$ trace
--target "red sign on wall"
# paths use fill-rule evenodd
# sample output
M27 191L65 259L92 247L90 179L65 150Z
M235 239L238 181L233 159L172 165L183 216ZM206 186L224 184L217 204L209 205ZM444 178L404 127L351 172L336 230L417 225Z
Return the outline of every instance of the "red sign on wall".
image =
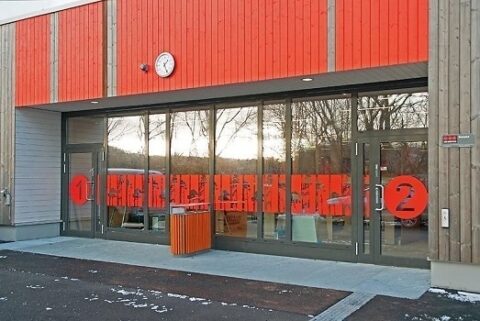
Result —
M402 175L404 176L398 176L390 180L385 187L385 204L388 211L393 215L401 219L412 219L422 214L427 206L428 202L428 193L426 188L422 181L413 176Z

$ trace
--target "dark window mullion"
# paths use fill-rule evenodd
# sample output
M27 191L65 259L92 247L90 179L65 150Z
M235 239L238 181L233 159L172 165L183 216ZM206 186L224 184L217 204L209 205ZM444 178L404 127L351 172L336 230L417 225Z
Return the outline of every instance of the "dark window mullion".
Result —
M170 153L171 145L170 147L171 137L171 112L167 112L165 120L165 129L166 133L165 138L166 139L165 146L165 168L166 166L164 181L164 189L166 212L166 214L169 218L170 214L170 187L171 165L171 160ZM168 236L170 233L170 227L169 225L170 219L165 218L166 225L164 230Z
M211 227L212 247L214 246L216 226L215 200L215 162L216 154L215 156L216 132L216 105L209 106L209 123L208 121L209 129L209 176L209 198L211 218Z
M263 160L263 106L263 102L258 103L257 118L257 135L258 139L257 154L257 189L256 202L257 208L256 212L257 216L257 239L262 239L263 237L263 180L264 171Z
M292 143L292 102L290 98L286 102L286 127L285 137L286 141L286 164L285 168L286 172L285 174L286 178L285 182L286 184L286 198L285 196L286 204L286 240L291 242L292 238L292 227L291 202L292 198L291 189L292 162L291 141Z
M150 165L149 148L150 139L149 120L149 113L145 112L143 115L144 119L144 135L145 147L144 158L145 156L144 163L144 184L143 203L144 231L149 231L149 206L148 202L149 198L149 176L150 174L149 169Z

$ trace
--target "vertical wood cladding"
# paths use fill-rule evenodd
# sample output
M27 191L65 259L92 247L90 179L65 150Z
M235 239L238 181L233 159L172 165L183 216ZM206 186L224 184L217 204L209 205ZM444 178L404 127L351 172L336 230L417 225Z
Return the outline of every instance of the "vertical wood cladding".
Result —
M337 71L424 61L428 61L428 0L336 0L336 67Z
M59 12L58 51L59 62L58 67L58 100L61 102L88 99L102 97L104 90L103 70L104 66L103 48L104 44L103 29L104 18L103 13L103 3L99 2L66 10Z
M15 99L14 95L15 91L15 24L12 23L0 26L0 165L0 188L3 189L7 188L12 197L14 196L13 189L14 165L14 158L13 154L15 139L15 125L14 127L15 118L14 111ZM0 201L0 224L5 225L10 225L13 221L13 205L7 205L3 197Z
M480 204L478 196L480 192L480 146L478 139L480 132L480 113L476 103L480 94L480 64L480 39L478 35L480 22L479 5L477 0L430 0L430 36L429 87L430 104L429 145L429 221L430 255L431 260L473 263L480 263ZM472 133L478 138L473 148L446 148L441 146L441 136L450 133ZM450 228L441 228L439 220L440 208L450 208Z
M16 106L21 106L50 103L50 15L44 15L16 22L16 98L15 100Z
M327 0L160 0L118 0L118 22L117 53L118 57L117 82L119 95L161 91L246 82L327 72ZM176 57L176 70L172 76L163 80L154 73L154 61L162 51L170 51ZM138 66L143 63L149 64L150 70L146 73L141 71Z

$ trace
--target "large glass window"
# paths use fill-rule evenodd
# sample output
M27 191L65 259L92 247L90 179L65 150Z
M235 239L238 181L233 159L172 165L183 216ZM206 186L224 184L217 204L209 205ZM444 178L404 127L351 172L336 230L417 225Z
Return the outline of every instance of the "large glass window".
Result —
M263 239L285 239L286 237L286 172L286 135L287 131L286 116L286 107L285 103L271 104L263 105L263 185L262 189L263 199Z
M358 102L358 131L399 129L408 128L428 128L428 92L416 92L418 93L381 94L371 94L359 97Z
M153 114L149 116L149 165L148 188L148 203L149 229L156 231L166 231L169 225L167 205L166 183L167 161L166 129L167 127L165 114Z
M108 154L107 177L107 191L106 196L108 211L107 223L109 227L140 229L144 229L144 217L143 208L144 190L145 146L145 116L126 116L124 117L112 117L108 119Z
M378 218L370 215L375 202L369 198L374 185L369 173L378 164L382 184L386 187L399 176L410 176L426 187L427 151L421 128L428 128L428 94L419 88L413 90L354 93L354 97L343 95L236 104L173 110L152 110L124 115L69 117L66 122L66 144L107 143L106 170L100 167L98 185L106 189L106 194L98 193L98 199L106 202L107 211L101 215L109 228L166 232L169 227L169 213L211 213L216 235L246 239L256 239L316 243L337 248L341 245L351 245L354 234L364 241L363 253L375 255L381 248L381 253L390 256L423 258L426 252L427 236L426 208L413 217L401 218L391 210L384 210ZM418 141L400 142L382 141L379 135L368 131L394 130L413 128ZM70 207L70 229L82 231L93 223L86 210ZM357 200L356 207L363 215L357 222L363 221L363 230L354 231L352 227L353 197ZM80 154L77 158L69 158L71 175L85 171ZM412 185L407 192L404 184L396 191L404 193L405 202L411 199L420 184ZM362 190L352 191L351 166L357 169L358 177L354 182ZM411 209L399 203L393 206L407 212ZM356 106L356 118L352 120L352 103ZM104 166L103 157L99 156L99 163ZM356 149L358 157L350 159ZM387 203L390 196L394 191L384 197ZM352 140L361 147L355 149Z
M171 166L170 189L170 199L172 211L176 213L193 212L202 212L209 211L209 110L194 110L196 111L178 112L171 114Z
M351 138L351 100L343 99L326 99L297 101L292 104L292 171L291 182L292 202L291 206L292 218L292 241L350 244L352 239L351 218L351 172L350 168Z
M254 105L245 107L217 109L216 114L216 130L215 169L215 200L216 234L240 237L256 238L257 234L256 197L257 163L258 157L257 112L258 108Z

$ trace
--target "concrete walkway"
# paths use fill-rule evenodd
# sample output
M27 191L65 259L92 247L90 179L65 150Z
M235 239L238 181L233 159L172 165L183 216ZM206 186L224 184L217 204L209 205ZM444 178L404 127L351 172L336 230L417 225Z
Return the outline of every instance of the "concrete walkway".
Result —
M170 254L168 246L161 245L94 239L67 237L52 238L0 244L0 250L11 250L73 258L117 263L230 277L338 290L413 299L419 298L430 286L430 270L371 265L367 264L339 262L284 257L236 252L213 250L199 255L188 257L174 257Z

